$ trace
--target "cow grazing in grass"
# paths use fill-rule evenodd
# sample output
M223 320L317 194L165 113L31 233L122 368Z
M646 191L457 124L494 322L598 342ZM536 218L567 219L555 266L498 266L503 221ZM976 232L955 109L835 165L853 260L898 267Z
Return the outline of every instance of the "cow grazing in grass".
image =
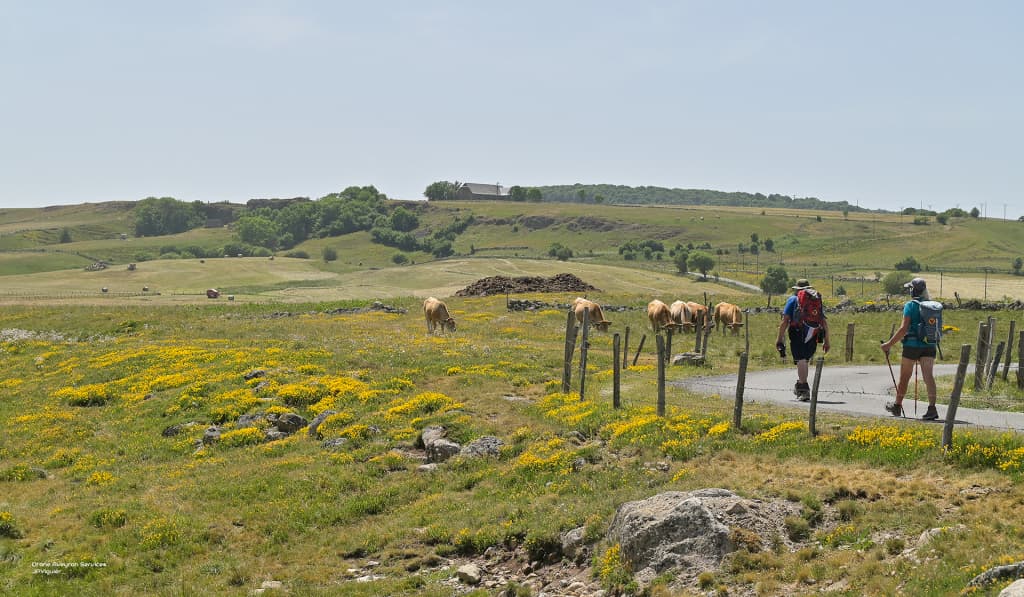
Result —
M714 307L713 318L714 322L722 327L722 333L724 334L727 327L736 336L739 332L739 328L743 326L743 317L742 310L736 305L724 302L720 302Z
M708 325L707 318L707 307L703 304L690 301L686 303L690 311L690 322L692 327L688 326L688 329L694 329Z
M679 328L684 330L692 328L691 314L689 306L685 301L677 300L672 303L669 307L671 317L674 323L678 324Z
M612 322L605 320L601 307L597 303L581 297L577 297L572 303L571 308L573 309L578 324L582 325L584 313L589 312L589 323L600 331L607 332Z
M658 299L654 299L647 305L647 314L651 324L652 330L656 333L664 329L670 330L674 328L681 327L681 325L674 321L670 307Z
M453 317L450 316L448 309L445 303L433 297L428 297L423 304L424 314L427 326L428 334L432 334L439 325L443 335L448 331L456 332L456 323Z

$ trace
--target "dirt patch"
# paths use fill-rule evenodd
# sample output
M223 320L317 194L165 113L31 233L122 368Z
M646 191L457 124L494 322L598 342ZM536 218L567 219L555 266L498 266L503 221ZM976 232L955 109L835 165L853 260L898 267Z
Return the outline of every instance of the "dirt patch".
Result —
M600 292L600 290L569 273L560 273L551 277L529 276L511 278L504 276L494 276L481 279L463 289L456 292L455 296L483 296L508 293L515 293Z

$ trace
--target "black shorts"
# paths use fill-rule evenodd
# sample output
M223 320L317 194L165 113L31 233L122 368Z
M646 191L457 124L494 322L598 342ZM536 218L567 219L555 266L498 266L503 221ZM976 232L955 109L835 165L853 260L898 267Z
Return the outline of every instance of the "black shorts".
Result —
M792 356L794 364L802 360L810 360L815 353L817 345L817 338L812 338L810 342L804 342L806 331L802 328L794 328L790 327L788 331Z
M902 357L911 360L916 361L923 357L928 358L935 358L937 353L935 347L915 347L903 345L902 348Z

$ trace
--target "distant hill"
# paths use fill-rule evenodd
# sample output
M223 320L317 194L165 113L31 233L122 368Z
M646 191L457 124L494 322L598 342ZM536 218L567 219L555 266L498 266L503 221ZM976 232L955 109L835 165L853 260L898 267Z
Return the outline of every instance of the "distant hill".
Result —
M787 208L858 212L868 212L872 210L851 205L845 201L831 202L812 197L791 197L786 195L720 191L700 189L674 189L652 186L633 187L621 185L598 184L590 185L577 183L572 185L557 185L536 187L541 191L544 201L563 202L650 205L666 204L673 205L698 205L767 208Z

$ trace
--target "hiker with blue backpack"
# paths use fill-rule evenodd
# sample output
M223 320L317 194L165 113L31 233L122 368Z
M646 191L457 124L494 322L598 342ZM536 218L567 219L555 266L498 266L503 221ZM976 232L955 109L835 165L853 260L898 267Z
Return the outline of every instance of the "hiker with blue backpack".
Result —
M885 410L894 416L905 416L902 403L907 391L911 374L919 367L927 389L929 404L926 413L922 416L922 420L935 420L939 418L936 406L936 385L933 373L934 364L942 329L942 303L931 301L924 278L915 278L903 286L910 290L911 300L904 304L902 323L889 340L880 345L888 360L889 351L895 343L902 342L902 353L899 381L896 385L896 393L895 400L885 405Z
M793 287L794 293L787 301L782 312L782 320L779 326L776 347L781 357L785 359L786 353L784 335L788 336L792 358L797 368L798 379L794 388L794 393L800 401L810 401L810 387L807 381L809 365L809 361L815 353L818 344L822 343L825 354L830 350L828 328L820 293L805 279L799 279Z

